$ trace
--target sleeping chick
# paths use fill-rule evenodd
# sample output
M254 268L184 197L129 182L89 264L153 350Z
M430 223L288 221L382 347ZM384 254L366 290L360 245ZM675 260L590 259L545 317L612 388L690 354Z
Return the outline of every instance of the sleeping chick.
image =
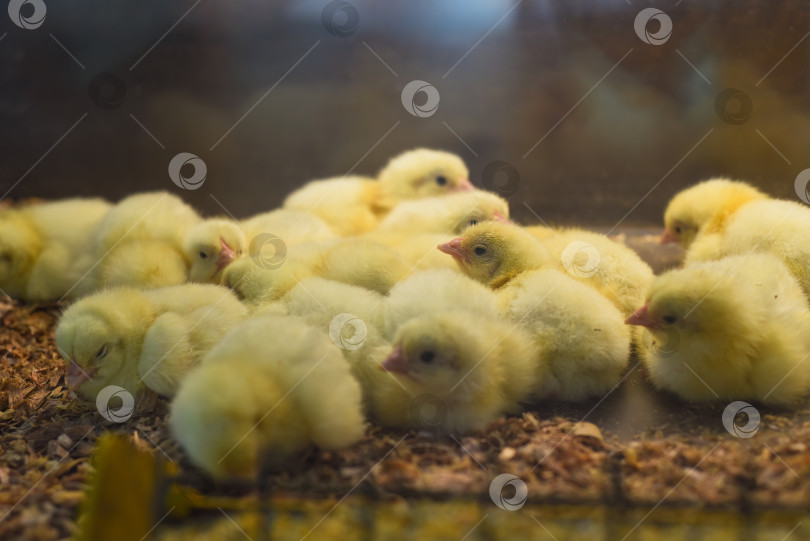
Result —
M200 366L187 376L172 404L169 425L172 435L181 445L194 463L213 476L252 478L258 475L264 466L277 466L314 444L323 449L338 449L350 446L362 438L365 430L360 388L339 350L323 330L312 327L298 317L266 315L252 318L239 325L208 353Z
M629 315L643 302L646 293L653 279L652 269L642 260L634 250L601 234L576 228L555 230L543 227L533 226L525 229L541 241L548 251L558 270L565 272L571 277L593 287L611 301L625 316Z
M58 348L68 363L67 382L74 389L92 401L101 389L109 385L119 385L134 394L146 388L167 396L173 395L181 379L199 360L204 353L218 342L231 327L246 317L248 311L227 289L212 285L189 284L144 291L125 287L108 289L77 301L64 312L55 331Z
M107 286L157 287L184 283L187 279L191 262L187 257L184 248L186 234L201 220L196 212L179 198L167 192L148 192L127 197L114 206L97 225L91 243L92 252L98 262L91 273L89 284L91 290Z
M466 166L460 158L450 153L426 149L416 149L404 153L392 159L379 173L377 179L355 176L313 181L308 183L288 196L283 207L311 213L321 218L333 228L335 232L342 236L356 235L373 230L382 218L400 201L426 198L456 191L473 189Z
M38 302L58 300L75 292L95 261L87 247L87 240L96 225L110 209L111 205L102 199L68 199L61 201L21 206L0 211L0 288L12 297Z
M394 348L380 364L372 359L354 369L363 385L371 416L383 426L430 430L438 432L463 433L481 429L501 415L519 413L523 402L529 398L537 377L531 340L508 322L460 311L427 314L410 320L398 329L394 339Z
M462 271L475 280L496 289L505 285L513 278L526 271L552 264L552 259L547 249L529 233L519 226L497 222L485 222L468 228L462 236L438 246L439 250L452 256Z
M729 218L738 210L749 202L767 198L767 196L747 183L721 178L714 178L695 185L680 192L670 201L664 214L665 230L661 239L662 243L673 242L693 251L711 253L715 243L724 230Z
M647 303L627 319L628 324L645 326L652 334L650 353L646 361L651 379L656 387L671 391L689 401L736 400L753 400L783 406L793 406L810 391L810 333L810 310L798 284L782 263L772 255L753 253L745 256L734 256L716 261L695 264L684 269L667 272L655 280L647 296Z
M626 367L630 351L631 334L624 324L624 317L612 303L593 289L554 269L540 269L520 274L497 292L497 300L501 314L530 334L537 351L535 364L539 373L534 395L539 398L553 398L569 401L577 401L604 395L617 385Z
M399 204L380 222L376 232L401 232L410 234L431 233L460 235L467 227L483 222L492 220L508 222L509 214L508 202L496 195L482 190L473 190L413 201L406 201Z
M242 227L232 220L224 218L213 218L204 220L191 228L184 241L184 250L187 258L191 263L188 280L192 282L203 283L219 283L223 271L230 263L239 258L248 250L248 239Z
M767 199L750 202L740 209L729 221L725 232L716 244L716 249L711 260L730 255L743 255L751 252L770 253L782 261L798 281L806 297L810 299L810 209L806 205L791 201ZM700 260L696 254L690 254L690 263ZM707 259L706 254L701 254Z

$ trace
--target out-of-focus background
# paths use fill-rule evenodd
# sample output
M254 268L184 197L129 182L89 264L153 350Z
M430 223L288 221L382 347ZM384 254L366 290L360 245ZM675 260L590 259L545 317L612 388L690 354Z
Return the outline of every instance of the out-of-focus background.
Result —
M359 0L116 2L101 0L12 0L0 24L0 147L0 196L13 199L97 194L116 199L135 191L163 189L178 192L204 212L244 215L278 206L286 193L310 179L354 173L373 174L394 154L417 145L455 151L467 161L474 184L507 194L517 219L605 226L659 223L664 203L680 188L707 176L725 175L747 179L777 196L795 198L794 178L810 165L807 142L810 135L810 8L802 1L691 1L645 2L637 0L562 1L526 0ZM167 169L172 158L183 151L199 157L207 170L205 182L192 192L174 186ZM194 165L187 164L181 174L194 177ZM402 93L412 80L419 91Z

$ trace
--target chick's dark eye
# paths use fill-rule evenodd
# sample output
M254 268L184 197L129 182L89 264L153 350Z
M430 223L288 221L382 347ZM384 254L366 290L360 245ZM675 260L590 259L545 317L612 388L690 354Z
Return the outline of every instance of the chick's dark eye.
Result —
M479 222L479 220L474 218L472 219L470 219L469 224L470 226L474 226L478 224Z
M200 251L199 254L200 258L202 259L206 259L208 257L206 253L204 251Z
M437 176L435 180L436 180L436 183L440 186L445 186L447 183L447 178L443 176Z
M665 324L670 325L674 324L677 320L678 319L674 316L670 315L666 316L662 318Z
M675 227L675 231L677 234L681 234L682 230L681 226L677 226Z
M487 251L485 247L481 246L476 246L474 249L474 253L479 256L484 255Z
M105 343L98 351L96 355L96 358L102 358L106 356L108 352L108 348L106 344Z
M434 361L435 357L435 353L432 351L428 350L423 352L420 355L420 361L425 364L430 364Z

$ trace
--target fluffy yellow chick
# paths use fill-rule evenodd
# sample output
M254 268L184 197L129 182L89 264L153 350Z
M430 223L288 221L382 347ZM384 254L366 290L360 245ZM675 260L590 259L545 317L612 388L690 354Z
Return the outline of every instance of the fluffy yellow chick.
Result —
M676 242L688 250L696 241L712 243L713 236L722 233L729 218L744 205L752 201L767 198L766 195L747 183L723 178L714 178L695 185L680 192L670 201L664 214L665 230L661 239L661 243Z
M284 207L311 213L323 219L340 235L345 236L359 234L373 230L382 218L400 201L426 198L456 191L473 189L466 166L458 156L445 152L426 149L415 149L396 156L381 170L376 179L358 176L312 181L288 196L284 203Z
M145 291L126 287L108 289L80 300L68 308L61 318L56 329L57 346L68 363L67 382L74 389L92 401L105 386L118 385L135 394L147 387L160 394L171 396L184 376L199 360L204 353L218 342L231 327L246 317L247 309L225 288L213 285L187 284Z
M753 251L772 254L782 261L798 281L804 292L806 297L810 298L810 209L806 205L791 201L767 199L752 202L744 206L730 219L725 232L717 243L712 260L729 255L743 255ZM690 263L700 260L697 254L690 254ZM710 259L707 254L702 254L703 258Z
M232 262L241 257L248 250L248 238L242 227L232 220L225 218L214 218L204 220L191 228L184 241L184 250L187 258L191 263L187 279L192 282L203 283L219 283L224 269Z
M610 239L604 235L576 228L555 230L546 227L532 226L525 229L542 242L548 251L557 269L566 273L571 277L593 287L610 300L626 316L632 313L643 301L654 276L651 268L631 248Z
M223 283L235 290L240 297L253 304L277 300L303 278L317 276L362 287L385 294L398 281L408 274L410 268L397 252L380 244L362 239L347 239L336 242L302 244L290 248L285 257L281 257L272 265L265 264L259 255L230 264L223 274Z
M687 268L666 273L655 280L647 296L647 303L627 319L628 324L646 326L652 334L649 354L646 360L651 378L656 387L668 390L689 401L747 400L792 407L810 391L810 333L810 310L798 284L782 263L771 254L752 254L745 256L734 256L716 261L695 264Z
M124 286L157 287L184 283L187 279L191 261L187 259L184 247L186 235L201 220L196 212L179 198L167 192L148 192L127 197L114 206L97 225L91 244L93 253L98 262L91 273L91 288L96 289L107 286Z
M555 269L541 269L522 273L497 292L499 308L504 316L530 334L537 350L536 365L538 373L538 382L533 394L540 398L553 398L569 401L576 401L604 395L617 385L626 367L630 351L631 334L624 324L624 316L612 303L592 288Z
M298 210L282 208L256 215L241 222L250 241L260 234L267 233L277 236L288 246L292 246L305 243L330 241L339 238L332 228L322 219L312 214Z
M377 231L400 232L411 234L429 233L450 234L461 234L466 228L479 223L492 220L508 222L509 214L508 202L489 191L473 190L413 201L399 203L379 224Z
M462 311L452 311L424 315L410 320L399 328L394 338L394 348L380 364L369 358L363 366L355 368L364 389L372 417L385 426L430 430L438 432L463 433L480 429L501 415L519 412L521 403L527 400L535 385L536 372L531 341L510 323Z
M383 333L390 341L401 326L409 320L426 314L457 310L480 315L486 318L498 318L498 312L495 294L485 286L455 271L444 269L433 269L415 273L392 288L383 309Z
M301 319L289 316L266 315L252 318L239 325L206 355L201 365L186 378L172 403L169 424L172 435L181 445L194 463L215 477L256 477L264 466L277 466L313 444L324 449L338 449L349 446L361 439L365 430L360 389L340 351L323 330L312 327Z
M87 247L87 241L93 229L109 210L112 205L101 199L70 199L62 201L16 207L0 211L0 288L12 297L30 301L45 301L58 300L80 288L80 282L88 272L94 261Z
M485 222L468 228L461 237L439 245L439 250L452 256L462 271L472 278L494 289L504 286L512 279L524 272L551 264L552 260L550 254L543 244L522 228L516 225L494 222Z

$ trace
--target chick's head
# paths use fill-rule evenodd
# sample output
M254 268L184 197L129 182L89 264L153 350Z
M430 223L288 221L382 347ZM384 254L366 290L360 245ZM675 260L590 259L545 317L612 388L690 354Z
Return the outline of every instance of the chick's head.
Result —
M141 293L130 288L120 288L106 291L84 298L67 309L62 316L55 331L57 347L68 363L66 379L68 386L93 400L100 390L107 385L119 385L135 393L139 388L137 370L133 360L127 361L129 353L140 345L148 323L150 311Z
M734 213L739 207L753 200L767 197L755 188L743 182L717 178L702 182L680 192L670 201L664 214L665 230L661 238L662 243L677 243L686 248L690 246L698 233L705 228L719 228L726 218Z
M476 353L475 346L477 342L472 334L474 329L465 328L462 317L457 318L450 314L437 314L410 320L399 328L394 339L395 346L382 365L382 369L398 376L400 380L416 394L426 393L447 399L453 394L462 393L466 385L474 384L476 377L470 373L481 359L481 355Z
M17 277L25 275L34 262L41 249L41 239L33 227L13 211L8 211L0 214L0 284Z
M723 344L729 341L738 342L746 338L747 315L750 311L744 304L745 294L737 288L735 280L728 280L725 274L699 264L686 269L670 271L655 279L648 293L646 303L627 318L625 323L646 327L656 337L666 337L667 348L672 351L676 349L686 352L689 348L695 347L704 351L713 344Z
M520 226L493 221L476 224L468 228L462 236L438 246L439 250L452 256L463 272L475 280L495 288L501 287L523 271L542 266L549 258L547 250Z
M509 224L509 210L508 203L497 195L483 191L477 190L469 192L459 193L447 197L447 204L448 232L460 235L468 228L487 221L496 221Z
M192 262L188 281L206 283L218 283L223 271L232 261L241 257L245 253L247 243L244 231L233 220L215 218L203 221L191 229L187 235L184 244L184 248L187 258Z
M427 149L416 149L396 156L383 168L378 177L384 196L396 200L420 199L458 191L469 191L474 189L469 180L469 172L463 161L458 156L446 152Z

